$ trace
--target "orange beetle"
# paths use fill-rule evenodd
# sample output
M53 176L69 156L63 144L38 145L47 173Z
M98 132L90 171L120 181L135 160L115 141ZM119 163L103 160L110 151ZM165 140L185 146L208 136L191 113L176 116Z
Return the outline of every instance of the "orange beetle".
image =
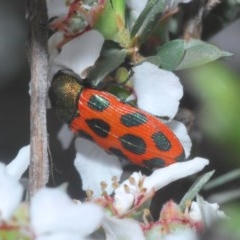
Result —
M178 139L168 126L164 124L161 120L147 112L132 106L121 101L110 93L90 88L83 87L78 79L75 75L67 73L63 71L59 71L53 78L52 84L50 90L50 99L58 117L69 124L71 130L80 136L93 141L106 151L119 157L127 159L134 164L150 168L159 168L176 162L185 160L185 155L183 147Z

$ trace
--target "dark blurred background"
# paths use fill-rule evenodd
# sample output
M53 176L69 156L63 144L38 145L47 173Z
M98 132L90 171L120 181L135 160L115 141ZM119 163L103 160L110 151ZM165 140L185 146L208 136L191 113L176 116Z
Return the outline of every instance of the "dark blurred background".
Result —
M195 118L191 133L194 143L192 155L205 157L211 160L208 170L216 169L215 177L240 168L240 59L240 6L237 0L224 0L209 14L205 18L203 28L203 38L225 50L234 53L232 57L193 71L181 73L181 79L184 85L186 93L181 105L190 110ZM1 33L0 40L0 161L8 162L15 157L19 149L23 146L29 144L29 116L30 98L28 92L28 87L30 76L26 53L26 43L28 27L25 17L25 1L13 0L0 0L0 29ZM64 182L69 182L69 191L72 197L79 198L81 194L79 177L73 167L72 163L74 156L73 143L68 151L61 150L60 144L56 139L57 132L62 126L51 111L48 111L48 127L50 144L52 172L51 185L58 185ZM235 180L203 193L205 197L222 202L222 206L233 219L233 223L229 228L233 228L240 237L240 230L234 227L235 223L240 223L240 182L238 176ZM160 198L163 203L171 197L178 201L190 185L191 181L183 180L183 182L174 183L162 190ZM230 194L229 200L223 199Z
M25 49L27 34L27 24L25 18L25 7L24 2L13 0L6 1L2 0L0 2L0 29L1 33L0 40L0 161L8 161L14 157L21 146L28 144L29 140L29 97L28 93L29 71L26 58Z
M0 161L7 163L15 157L22 146L29 144L30 128L29 112L30 106L29 86L30 74L26 53L28 32L28 24L25 17L26 13L25 5L25 1L11 0L0 0L0 29L1 33L0 42ZM57 185L64 182L69 182L69 191L76 199L81 194L80 187L80 180L78 175L73 166L74 152L73 143L68 151L63 151L60 144L56 139L57 134L62 125L50 110L48 111L49 131L49 140L50 144L49 148L51 152L51 168L52 172L51 176L50 185Z

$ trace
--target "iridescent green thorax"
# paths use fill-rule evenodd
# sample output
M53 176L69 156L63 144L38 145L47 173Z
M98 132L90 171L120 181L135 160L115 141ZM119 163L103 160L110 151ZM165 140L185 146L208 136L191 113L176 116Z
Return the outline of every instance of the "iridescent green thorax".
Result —
M65 122L70 122L77 114L77 103L79 95L83 87L80 84L78 80L74 75L70 75L69 73L65 73L64 71L58 71L54 76L52 80L52 83L49 92L49 94L52 106L56 113L57 117L64 121Z

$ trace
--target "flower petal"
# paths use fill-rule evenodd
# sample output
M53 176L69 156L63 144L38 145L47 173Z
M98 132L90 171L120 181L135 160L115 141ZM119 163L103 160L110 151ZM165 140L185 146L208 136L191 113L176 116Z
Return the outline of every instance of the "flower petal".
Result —
M7 220L9 219L17 208L21 201L23 192L23 186L14 178L7 173L6 168L4 164L0 163L0 219Z
M145 6L146 6L147 0L140 0L142 1L136 0L127 0L126 3L129 8L133 11L135 18L137 18L141 13Z
M126 3L127 5L133 13L135 17L135 19L139 16L145 7L147 2L147 0L140 0L142 1L136 0L127 0ZM176 8L179 3L187 3L193 0L169 0L167 1L166 2L166 6L165 10L168 10Z
M134 89L137 96L138 107L149 112L154 115L162 117L169 117L170 119L174 117L178 109L179 101L183 95L183 89L178 77L174 73L159 68L155 65L147 62L145 62L133 68L134 70L133 79Z
M117 177L118 181L122 173L121 165L117 157L113 155L108 154L102 149L95 144L87 140L81 138L77 138L75 144L76 149L77 153L74 162L74 164L81 177L83 186L82 186L84 190L92 190L95 197L100 196L102 192L101 188L100 183L103 182L107 183L107 188L105 189L108 194L111 194L113 190L112 183L112 177Z
M198 221L203 222L203 224L207 227L205 228L210 228L213 223L218 219L222 218L226 218L226 216L223 211L220 211L219 209L219 205L216 203L210 203L206 201L200 196L198 194L197 198L197 202L193 201L191 205L191 208L189 214L190 218L195 221L198 222Z
M29 165L30 161L30 145L29 145L22 147L19 151L16 157L6 166L6 170L9 175L15 178L17 179L15 180L19 180L23 174L27 169Z
M51 80L56 73L57 72L62 69L62 66L59 66L55 64L55 58L60 54L59 47L59 43L63 40L64 36L65 35L61 32L55 32L48 40L48 44L49 62L49 66L50 66L48 79L50 79Z
M182 230L178 230L172 233L168 234L164 237L164 240L197 240L199 239L195 231L191 229L180 229Z
M140 189L138 188L139 184L138 183L142 181L143 181L144 176L140 173L135 172L131 175L131 179L134 179L134 182L137 184L132 184L129 179L129 178L122 182L118 188L114 191L114 202L113 204L114 206L117 210L119 214L122 214L126 212L133 206L135 199L136 196L140 193ZM126 185L128 189L128 191L126 191L126 190Z
M75 232L82 236L86 236L90 234L98 228L103 218L104 214L102 209L98 206L92 203L76 204L68 197L66 193L59 189L44 188L39 191L34 195L30 208L30 217L32 226L38 236L39 235L48 233L69 232Z
M175 134L182 144L184 149L186 158L188 158L189 157L192 145L192 142L187 132L187 130L184 124L178 121L174 120L171 121L166 123Z
M71 143L74 138L74 136L73 132L70 131L68 126L67 124L63 124L63 126L61 128L58 132L57 137L58 139L61 143L62 147L64 150L69 148L69 147Z
M86 240L88 239L79 237L79 234L71 232L56 232L58 233L44 235L37 237L36 240L70 240L68 239L73 240Z
M59 54L59 44L64 38L64 34L61 32L55 32L48 40L48 48L49 58L50 58L49 62L52 63L53 59Z
M59 15L67 14L68 12L68 7L66 5L66 0L47 0L47 8L48 18L50 19L54 17L61 16Z
M92 66L93 66L98 57L99 57L100 53L104 40L103 36L97 31L95 30L91 30L77 37L66 43L63 47L61 52L55 59L55 64L72 70L76 73L80 75L81 77L85 77L83 71Z
M172 182L177 180L188 176L198 172L202 170L208 163L208 159L199 158L195 158L195 159L180 163L176 163L166 167L159 169L155 170L149 177L145 176L140 173L134 172L128 179L121 183L121 185L115 190L113 206L114 205L120 215L126 212L133 206L136 199L144 194L145 197L153 191L156 191ZM178 170L181 169L181 171Z
M120 240L124 239L131 240L144 240L145 238L143 234L143 232L138 222L132 219L126 219L128 218L122 219L118 219L113 217L105 216L102 226L105 231L106 236L106 240Z
M149 191L149 190L153 189L156 191L176 180L183 178L196 173L202 170L209 162L208 160L203 158L198 157L191 160L189 160L185 162L177 163L171 165L160 169L155 170L150 176L145 178L145 180L143 184L145 188ZM181 169L181 171L178 170Z

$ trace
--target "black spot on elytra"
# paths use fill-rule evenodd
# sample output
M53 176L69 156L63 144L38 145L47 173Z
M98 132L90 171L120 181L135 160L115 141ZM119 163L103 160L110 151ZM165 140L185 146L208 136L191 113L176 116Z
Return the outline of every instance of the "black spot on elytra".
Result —
M100 137L105 138L108 136L110 129L110 125L106 122L100 119L87 119L85 120L89 127L96 135Z
M144 160L143 162L146 167L149 168L153 169L154 168L160 168L165 166L165 161L163 159L159 158L150 158L152 159Z
M145 115L141 113L137 112L133 113L131 113L123 115L122 115L120 119L121 123L127 127L129 127L138 126L147 122L147 119Z
M175 159L177 163L178 162L182 162L186 160L185 155L184 149L183 152L179 155L181 156L179 156Z
M79 130L78 133L79 137L81 137L88 140L93 141L94 141L93 137L84 131L83 130Z
M171 148L171 144L167 137L161 132L160 131L155 133L152 136L152 138L157 148L162 151L169 151Z
M120 149L111 147L110 149L109 147L109 152L119 157L120 158L128 159L126 155L122 153L122 151Z
M130 134L125 134L119 138L121 143L124 148L125 149L135 154L140 155L144 153L145 153L146 149L146 145L145 141L141 138L137 136Z
M87 106L93 110L102 112L103 111L108 108L110 104L109 101L102 97L98 95L95 95L91 96L87 104L89 105Z

